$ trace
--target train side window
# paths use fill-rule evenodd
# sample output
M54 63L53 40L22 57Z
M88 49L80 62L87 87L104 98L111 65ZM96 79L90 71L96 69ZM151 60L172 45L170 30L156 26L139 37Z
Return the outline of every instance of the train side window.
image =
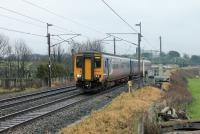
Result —
M83 60L81 56L77 56L76 61L76 66L77 68L81 68L83 63Z
M100 68L101 66L101 58L99 57L95 57L94 64L95 68Z

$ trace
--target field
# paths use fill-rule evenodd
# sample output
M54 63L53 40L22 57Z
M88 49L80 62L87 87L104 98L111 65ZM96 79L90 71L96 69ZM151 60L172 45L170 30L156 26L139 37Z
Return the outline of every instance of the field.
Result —
M200 119L200 79L188 79L188 87L190 91L191 92L193 97L193 101L189 106L188 110L189 112L189 116L193 119Z

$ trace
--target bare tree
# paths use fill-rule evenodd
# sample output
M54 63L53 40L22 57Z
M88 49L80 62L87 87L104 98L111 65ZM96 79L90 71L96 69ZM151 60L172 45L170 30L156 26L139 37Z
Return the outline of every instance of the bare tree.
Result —
M25 77L25 63L30 60L30 57L32 53L31 50L26 44L23 40L18 40L17 42L16 40L15 47L15 55L17 60L18 66L18 77L22 78Z
M95 51L102 52L103 51L103 47L102 42L98 40L92 41L88 40L88 41L82 43L74 42L72 43L71 50L74 49L72 50L76 53L82 51Z
M65 57L65 52L64 48L61 47L61 45L57 45L59 46L55 46L53 49L53 61L58 63L62 63L64 61Z
M11 69L12 65L13 61L14 63L14 57L12 56L14 56L12 52L13 52L12 49L13 48L9 45L8 44L5 50L5 52L6 58L5 56L6 68L6 78L11 78L12 76L11 77L11 73L12 67Z
M0 58L4 58L5 54L6 55L9 43L9 38L3 35L0 35Z

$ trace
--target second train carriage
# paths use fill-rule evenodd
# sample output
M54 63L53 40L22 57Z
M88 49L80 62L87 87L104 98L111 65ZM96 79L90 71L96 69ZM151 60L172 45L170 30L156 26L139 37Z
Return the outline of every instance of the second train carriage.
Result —
M81 87L86 90L92 90L92 88L100 86L106 86L109 84L123 80L127 80L130 76L131 77L135 76L139 74L138 69L138 60L133 59L119 56L105 53L97 52L81 52L83 53L79 53L75 54L74 59L74 78L78 87ZM141 75L143 72L143 67L146 74L151 67L151 62L146 60L144 60L141 64Z

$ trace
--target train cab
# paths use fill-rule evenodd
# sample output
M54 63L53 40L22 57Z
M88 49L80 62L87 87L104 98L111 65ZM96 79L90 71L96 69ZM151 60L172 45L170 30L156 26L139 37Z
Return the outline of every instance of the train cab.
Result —
M101 81L103 77L102 57L100 53L90 52L85 52L83 53L79 53L74 56L74 78L76 82L77 86L77 87L81 87L85 89L91 89L91 88L99 86Z

